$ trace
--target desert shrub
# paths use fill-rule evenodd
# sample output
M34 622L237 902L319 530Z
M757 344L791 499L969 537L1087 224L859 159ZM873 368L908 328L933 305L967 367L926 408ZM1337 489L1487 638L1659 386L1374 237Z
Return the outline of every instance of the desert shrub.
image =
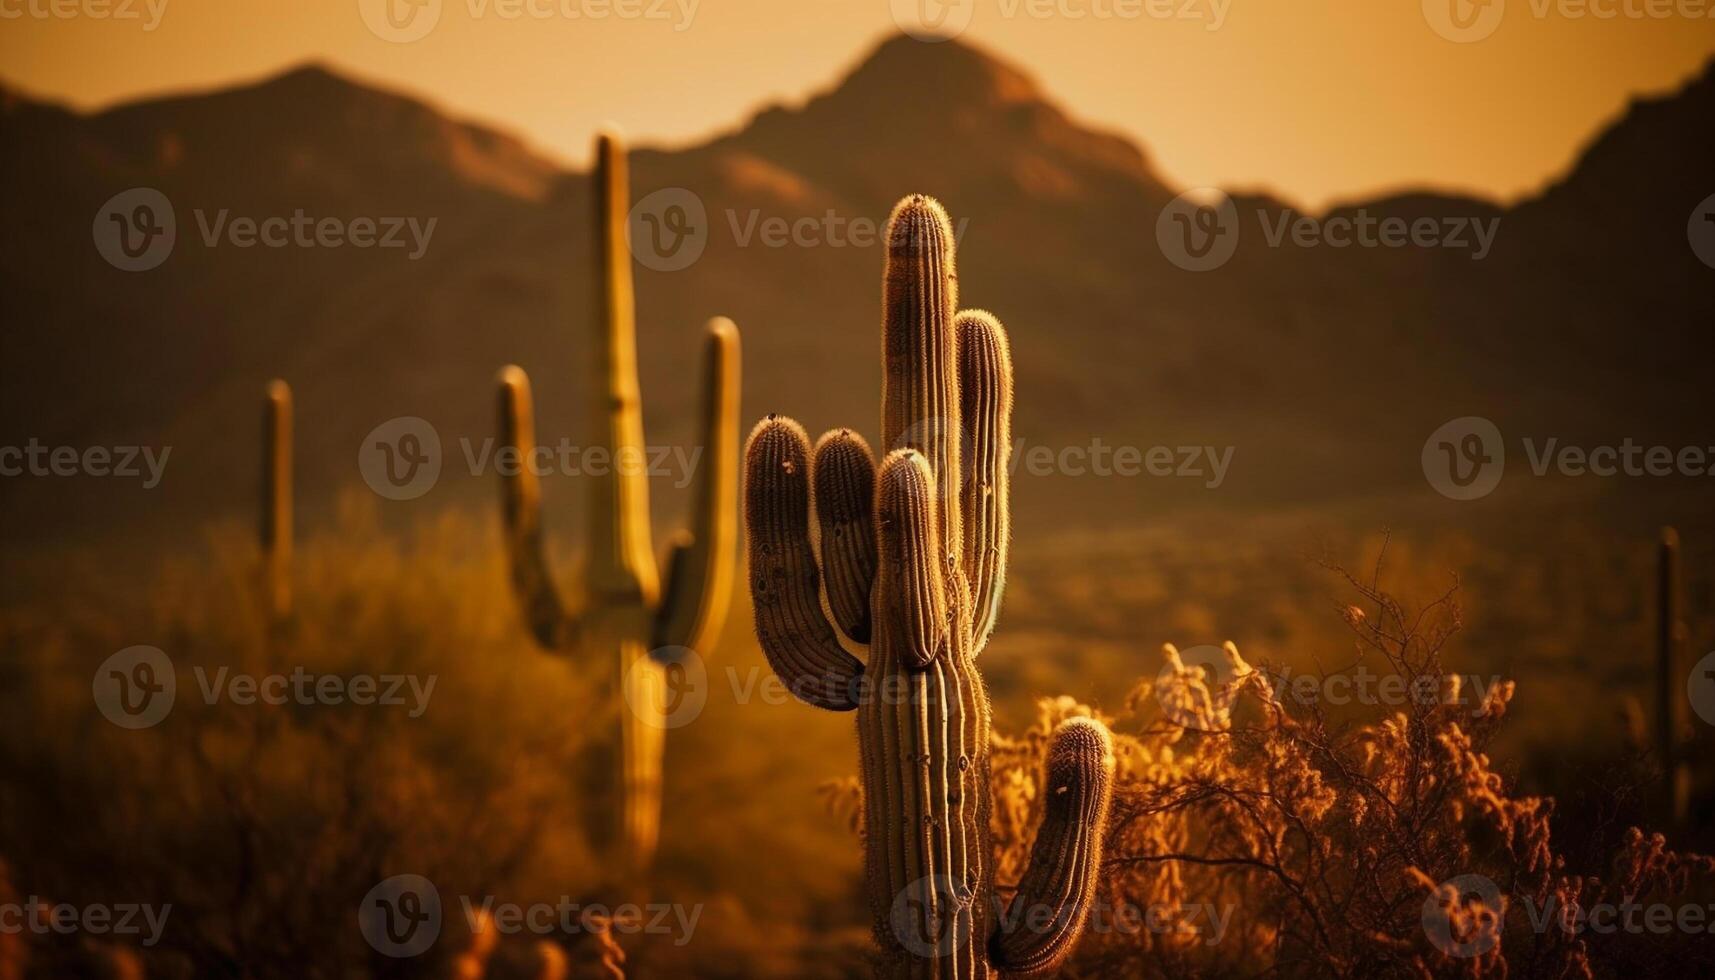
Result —
M1671 851L1663 837L1632 828L1616 834L1605 864L1572 867L1551 834L1553 799L1519 794L1485 752L1516 693L1511 682L1493 684L1479 696L1443 669L1442 652L1461 625L1455 589L1414 610L1381 590L1379 564L1372 580L1345 579L1359 602L1340 611L1354 638L1355 660L1397 679L1409 696L1365 723L1332 722L1320 700L1287 693L1268 669L1251 667L1230 643L1215 663L1189 663L1167 646L1160 674L1141 683L1113 719L1120 765L1100 904L1067 975L1514 976L1567 977L1662 972L1715 964L1707 928L1715 860ZM1039 702L1037 721L1015 738L997 737L994 765L997 876L1003 888L1017 880L1027 854L1048 735L1063 718L1093 710L1064 697Z
M151 976L329 977L419 975L427 964L389 960L366 947L355 922L367 890L392 874L422 874L438 885L451 934L464 916L457 895L527 901L580 893L592 877L569 784L594 700L567 663L538 655L518 626L497 537L488 526L447 514L400 537L383 532L363 498L351 497L333 529L311 536L299 549L294 616L271 625L255 586L256 550L238 527L212 532L204 553L163 565L131 606L12 610L0 631L0 845L18 891L80 904L137 902L173 906L160 946L146 952ZM173 659L178 693L170 715L154 727L130 732L108 723L91 703L91 679L106 656L137 643L159 647ZM203 690L218 679L298 671L314 677L412 677L421 691L434 679L425 702L407 684L399 706L293 699L284 704L242 704L226 693L210 701ZM457 938L439 944L456 954Z

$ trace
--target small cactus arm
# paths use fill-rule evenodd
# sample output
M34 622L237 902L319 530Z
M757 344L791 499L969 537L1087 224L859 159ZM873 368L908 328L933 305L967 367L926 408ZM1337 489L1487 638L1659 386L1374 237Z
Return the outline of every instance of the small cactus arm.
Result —
M291 569L293 546L293 404L291 388L284 380L274 379L265 390L263 429L262 504L259 529L263 568L264 595L269 614L276 622L290 616L292 607Z
M651 862L659 834L666 670L650 653L672 647L703 651L720 634L730 599L736 541L739 373L739 334L724 317L710 321L706 332L700 421L701 457L693 492L691 527L670 544L664 589L651 541L645 449L637 365L632 278L626 232L629 197L626 153L618 137L606 133L597 140L595 172L598 342L589 383L592 428L585 444L608 451L608 475L591 487L580 595L570 604L561 599L544 547L539 474L529 464L503 476L503 508L513 582L532 635L547 650L595 654L612 682L612 731L596 740L595 761L586 773L592 838L599 848L622 847L628 872L642 871ZM536 443L530 381L522 369L509 365L498 376L501 440L528 464Z
M864 809L866 885L884 977L1046 976L1064 962L1082 933L1097 881L1114 768L1111 736L1098 721L1069 719L1051 736L1044 823L1013 901L1003 915L997 904L989 826L990 703L975 662L994 626L1004 582L1008 539L1008 467L1013 386L1010 353L1002 325L986 312L957 310L954 240L943 208L929 197L913 196L899 203L890 219L884 281L882 439L887 451L878 469L868 445L850 430L833 430L814 444L792 419L772 415L755 426L745 452L745 495L750 579L758 638L772 667L792 693L812 706L857 713ZM840 638L867 647L866 661L851 654ZM812 511L821 548L812 541Z

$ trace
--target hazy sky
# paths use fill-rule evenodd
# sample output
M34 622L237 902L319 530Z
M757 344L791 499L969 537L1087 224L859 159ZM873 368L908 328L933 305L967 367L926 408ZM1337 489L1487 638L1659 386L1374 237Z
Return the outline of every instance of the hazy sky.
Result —
M887 32L926 17L1023 66L1075 117L1123 132L1145 145L1171 184L1269 187L1310 205L1407 185L1434 185L1508 197L1530 191L1565 168L1586 139L1634 95L1676 88L1715 53L1715 0L958 0L310 0L0 0L0 77L39 95L90 108L162 91L225 85L313 58L427 97L458 114L516 132L549 154L581 165L593 127L612 119L640 142L684 143L735 126L766 100L796 102L830 85Z

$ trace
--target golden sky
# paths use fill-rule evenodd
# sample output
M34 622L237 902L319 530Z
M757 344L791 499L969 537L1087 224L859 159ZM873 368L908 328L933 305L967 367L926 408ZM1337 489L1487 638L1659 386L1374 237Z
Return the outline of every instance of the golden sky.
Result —
M831 84L886 33L927 18L1027 68L1073 116L1128 134L1147 148L1170 184L1268 187L1311 206L1399 187L1429 185L1508 197L1530 192L1565 169L1586 139L1634 97L1680 85L1715 53L1715 0L317 0L0 0L0 78L36 94L84 107L253 78L311 58L426 96L457 114L516 132L550 155L581 165L594 127L611 119L640 142L680 143L735 126L766 100L796 102Z

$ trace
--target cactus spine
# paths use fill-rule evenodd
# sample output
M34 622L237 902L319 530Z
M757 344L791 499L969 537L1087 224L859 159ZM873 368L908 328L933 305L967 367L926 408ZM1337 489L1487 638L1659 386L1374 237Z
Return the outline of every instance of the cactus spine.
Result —
M1686 699L1686 668L1682 657L1687 631L1683 617L1679 534L1673 527L1662 530L1658 550L1657 570L1656 747L1663 773L1662 802L1666 819L1675 827L1684 826L1688 814L1690 774L1686 752L1690 727Z
M530 382L520 367L508 366L499 375L501 443L519 453L524 465L504 476L503 503L513 581L534 638L547 650L584 652L598 657L616 695L603 721L608 733L597 738L587 786L592 840L599 849L621 848L625 872L641 872L651 861L659 834L666 670L650 653L670 646L701 651L720 633L730 597L736 541L736 463L738 448L739 339L735 325L721 317L708 323L704 364L700 470L693 492L692 531L678 535L671 544L664 590L651 539L641 401L637 370L633 294L626 224L629 205L627 158L619 137L605 133L597 141L595 173L598 343L589 386L592 427L584 446L608 451L608 476L592 485L581 593L573 604L562 603L544 549L539 475L529 464L536 446Z
M260 518L260 540L263 564L264 597L269 615L276 621L289 617L292 606L291 568L293 547L293 413L291 388L284 380L276 379L268 384L265 394L263 427L262 506Z
M1115 765L1110 734L1098 721L1072 719L1055 731L1048 755L1045 820L1015 898L1003 914L997 904L989 826L990 703L975 661L995 624L1005 572L1009 527L1007 491L1012 385L1010 354L1003 326L986 312L957 310L954 240L947 217L937 201L917 195L900 202L890 219L884 284L882 438L889 451L877 473L868 445L847 429L827 433L812 450L805 431L791 419L770 416L755 427L746 450L746 507L751 585L758 637L773 669L800 699L820 708L857 711L864 803L867 890L884 977L1043 976L1065 960L1082 931L1095 890ZM867 664L846 652L835 627L851 641L868 644ZM810 535L812 496L820 535L820 565ZM831 622L820 603L823 580Z

